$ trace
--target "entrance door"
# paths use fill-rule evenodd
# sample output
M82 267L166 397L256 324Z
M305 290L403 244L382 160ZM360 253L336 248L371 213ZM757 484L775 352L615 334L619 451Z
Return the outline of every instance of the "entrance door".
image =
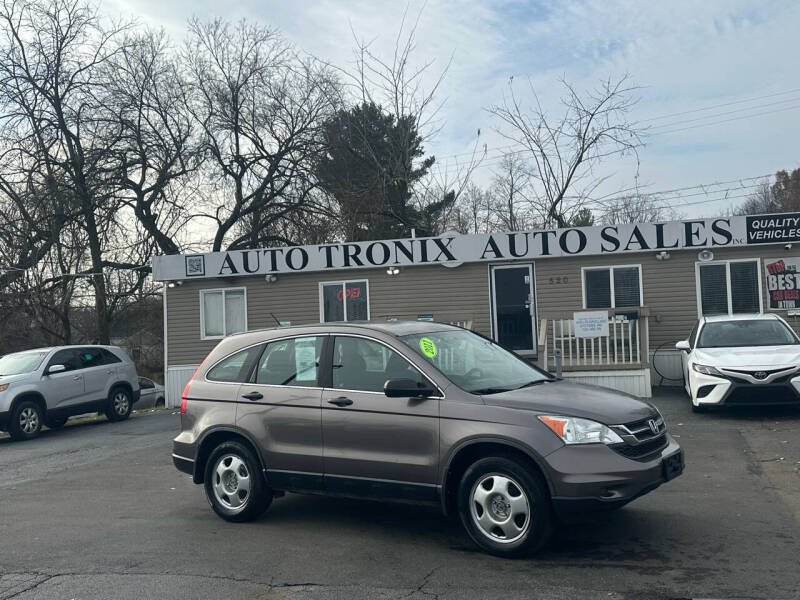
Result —
M517 351L537 353L536 312L534 290L534 266L530 264L503 265L491 266L492 304L492 316L493 336L496 341L507 348Z

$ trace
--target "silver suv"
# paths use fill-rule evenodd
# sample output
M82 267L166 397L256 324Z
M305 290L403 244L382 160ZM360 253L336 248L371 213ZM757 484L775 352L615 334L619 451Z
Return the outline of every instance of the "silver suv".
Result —
M26 440L38 436L43 424L52 429L62 427L70 416L97 411L104 412L110 421L119 421L127 418L141 391L134 363L121 348L109 346L62 346L31 350L7 355L0 358L0 429L6 430L14 440Z

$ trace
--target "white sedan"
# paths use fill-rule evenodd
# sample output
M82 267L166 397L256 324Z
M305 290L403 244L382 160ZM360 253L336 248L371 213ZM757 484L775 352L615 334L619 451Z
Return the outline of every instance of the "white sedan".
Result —
M688 339L677 343L676 348L681 351L685 389L691 399L693 412L701 412L712 406L737 405L800 404L800 339L784 320L775 314L744 315L703 317L695 326Z

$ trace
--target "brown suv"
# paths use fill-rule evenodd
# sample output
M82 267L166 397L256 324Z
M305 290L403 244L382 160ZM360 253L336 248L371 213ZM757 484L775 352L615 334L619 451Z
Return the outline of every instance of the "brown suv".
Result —
M181 433L175 438L173 458L176 467L204 485L208 499L216 513L231 522L255 519L284 491L328 494L434 504L447 514L457 511L469 535L483 549L502 556L538 549L547 541L558 513L619 507L683 472L682 453L655 406L622 393L558 380L478 334L452 326L424 321L319 325L259 331L227 337L206 358L184 390L181 407Z

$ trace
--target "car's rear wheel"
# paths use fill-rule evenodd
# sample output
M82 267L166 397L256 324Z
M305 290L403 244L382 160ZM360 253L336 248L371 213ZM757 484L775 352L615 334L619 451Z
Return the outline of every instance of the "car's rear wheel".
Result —
M12 439L20 441L35 438L40 434L43 422L43 417L41 407L37 402L30 400L24 400L16 405L13 410L10 417L8 431Z
M458 501L460 517L467 532L476 544L489 553L501 556L514 556L532 553L541 548L549 539L553 529L553 516L546 484L537 473L532 473L530 467L514 459L505 457L489 457L477 461L466 471L459 486Z
M216 447L207 461L204 479L206 495L214 511L223 519L234 522L242 522L252 520L260 516L271 504L273 495L267 485L258 461L249 448L239 442L229 440Z
M65 415L64 417L47 417L45 420L45 425L50 429L58 429L64 426L68 419Z
M125 387L116 387L111 390L107 407L105 412L109 421L121 421L128 418L132 409L132 400L130 392Z

